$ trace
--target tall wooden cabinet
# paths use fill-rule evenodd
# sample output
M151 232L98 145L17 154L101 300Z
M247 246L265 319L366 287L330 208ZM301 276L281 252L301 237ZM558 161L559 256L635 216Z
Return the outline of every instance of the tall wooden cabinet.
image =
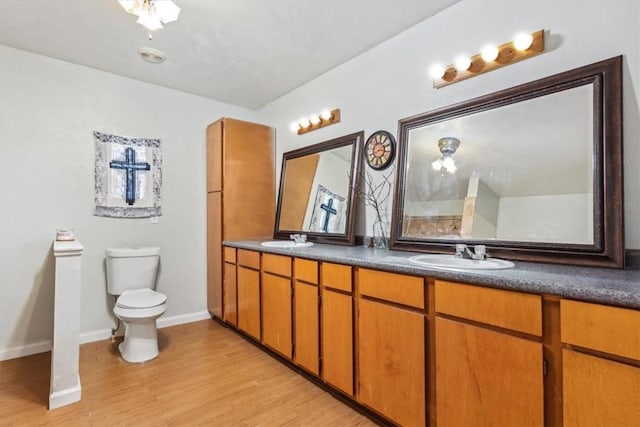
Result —
M266 126L228 118L221 118L207 127L207 307L212 316L223 319L224 293L222 240L236 240L252 238L272 237L275 214L275 146L274 129Z

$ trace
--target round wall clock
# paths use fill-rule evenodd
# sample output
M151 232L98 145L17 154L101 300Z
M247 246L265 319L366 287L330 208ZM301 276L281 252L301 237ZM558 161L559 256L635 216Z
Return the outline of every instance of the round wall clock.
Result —
M383 170L391 164L395 156L396 144L394 136L390 133L384 130L380 130L373 133L367 140L365 144L365 158L368 165L375 170Z

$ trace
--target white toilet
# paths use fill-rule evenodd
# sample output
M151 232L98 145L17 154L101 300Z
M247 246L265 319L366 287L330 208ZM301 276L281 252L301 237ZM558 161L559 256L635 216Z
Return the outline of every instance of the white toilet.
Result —
M160 248L154 247L141 247L137 248L106 248L107 292L118 297L113 310L114 314L125 323L125 331L124 340L119 347L121 355L126 362L144 362L157 357L159 353L157 337L156 319L160 317L166 310L166 295L154 291L159 260Z

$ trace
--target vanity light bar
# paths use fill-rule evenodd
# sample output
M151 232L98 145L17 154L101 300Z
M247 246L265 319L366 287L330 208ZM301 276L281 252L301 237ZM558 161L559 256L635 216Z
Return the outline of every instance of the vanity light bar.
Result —
M330 111L325 111L319 114L315 114L310 117L302 119L296 123L297 128L296 131L298 135L300 135L333 124L340 122L341 117L341 113L339 107Z
M454 64L445 67L435 67L432 69L433 87L438 88L488 72L539 54L544 51L544 30L540 30L531 34L525 34L519 35L513 40L498 46L497 48L489 46L484 48L482 52L469 58L459 57Z

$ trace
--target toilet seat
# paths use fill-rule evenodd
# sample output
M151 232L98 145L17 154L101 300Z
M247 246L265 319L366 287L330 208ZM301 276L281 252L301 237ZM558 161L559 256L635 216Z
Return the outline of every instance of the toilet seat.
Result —
M166 309L166 295L146 288L142 289L124 291L117 300L113 310L114 314L118 317L124 320L131 319L143 319L161 315Z
M144 309L158 306L166 302L167 296L151 289L144 288L146 289L131 290L123 292L117 300L116 305L121 308L132 309Z

